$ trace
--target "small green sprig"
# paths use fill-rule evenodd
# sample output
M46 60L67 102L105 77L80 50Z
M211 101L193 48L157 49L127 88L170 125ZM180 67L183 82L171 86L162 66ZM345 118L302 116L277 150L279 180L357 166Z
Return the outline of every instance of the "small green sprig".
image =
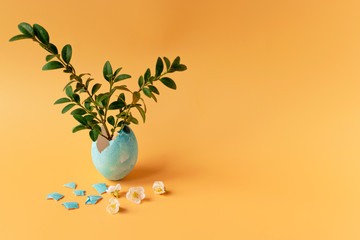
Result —
M49 53L45 59L47 63L43 66L42 70L63 69L63 72L70 74L70 79L64 88L66 96L57 100L54 104L67 104L62 110L63 114L73 109L70 114L78 121L79 125L75 126L72 131L74 133L85 129L89 130L89 134L92 141L96 141L99 135L104 137L110 141L113 137L115 132L120 131L126 125L135 124L139 123L138 119L133 115L133 110L137 110L145 123L147 110L143 96L150 98L157 102L156 95L160 94L158 88L154 85L159 82L172 89L176 90L176 85L174 81L165 75L178 71L184 71L188 68L180 62L180 57L176 57L172 62L165 57L157 59L154 75L149 68L138 79L139 90L132 91L125 85L119 85L121 81L132 77L127 74L120 74L121 67L113 71L112 66L108 60L103 67L103 75L108 84L108 91L98 93L103 84L95 83L90 88L90 83L94 80L89 73L85 73L77 74L72 64L70 63L72 55L72 48L70 44L65 45L60 53L55 45L50 42L50 38L48 32L41 26L37 24L31 25L23 22L17 26L22 34L13 37L9 40L10 42L23 39L31 39L36 42ZM126 91L130 95L130 99L126 99L125 95ZM106 134L101 132L101 126L103 126Z

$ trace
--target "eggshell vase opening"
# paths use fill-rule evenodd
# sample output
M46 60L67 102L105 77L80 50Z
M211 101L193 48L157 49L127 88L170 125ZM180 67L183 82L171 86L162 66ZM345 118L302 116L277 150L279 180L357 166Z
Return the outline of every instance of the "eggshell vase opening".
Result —
M91 151L92 159L96 169L106 178L110 180L119 180L125 177L132 170L136 163L138 154L138 146L136 138L132 130L126 125L118 134L113 140L109 141L102 137L101 140L100 135L97 141L92 143Z

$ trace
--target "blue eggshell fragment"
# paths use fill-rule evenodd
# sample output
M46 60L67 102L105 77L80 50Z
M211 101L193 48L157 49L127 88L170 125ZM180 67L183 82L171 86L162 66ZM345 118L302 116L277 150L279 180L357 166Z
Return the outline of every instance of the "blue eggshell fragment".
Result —
M109 188L107 188L105 183L98 183L91 186L94 187L99 194L103 194L101 193L107 192L105 191Z
M87 195L87 199L85 203L86 204L95 204L101 199L103 198L101 196L93 195L89 195L88 197Z
M68 187L74 189L76 188L76 186L75 182L71 182L66 184L63 186Z
M64 195L57 193L51 193L47 195L46 199L53 199L57 201L64 197Z
M76 202L65 202L61 204L64 206L65 206L65 208L70 210L71 209L75 209L79 208L78 203Z
M74 190L73 193L77 196L85 196L85 190Z

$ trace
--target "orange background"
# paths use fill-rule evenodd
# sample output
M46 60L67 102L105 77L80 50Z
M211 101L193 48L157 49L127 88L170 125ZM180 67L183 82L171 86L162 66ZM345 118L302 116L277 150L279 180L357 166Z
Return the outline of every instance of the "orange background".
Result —
M0 99L1 104L0 173L0 239L264 239L268 240L311 239L360 239L359 223L360 219L360 71L360 27L360 1L243 1L163 1L13 1L5 0L1 2L0 62L1 74ZM70 133L75 122L69 114L61 115L61 106L54 106L53 102L64 95L62 89L69 77L60 71L41 71L46 55L45 51L30 41L7 42L9 38L18 34L17 24L23 21L42 25L50 32L50 41L61 47L70 42L73 48L72 62L78 72L89 72L102 83L102 67L106 60L134 77L127 83L135 88L137 77L149 67L154 68L157 56L175 57L179 54L189 71L173 74L178 86L176 91L160 86L159 103L148 101L147 123L132 127L139 142L139 158L134 170L120 182L123 188L120 213L113 216L104 211L110 197L105 194L103 200L94 206L84 206L85 197L75 197L63 184L74 181L89 194L96 194L90 185L100 182L116 184L104 179L93 166L90 153L91 142L87 132ZM132 186L143 186L148 197L140 206L125 200L124 194ZM163 180L170 192L160 197L152 193L151 187L154 180ZM67 211L60 203L74 200L80 201L80 209ZM58 202L44 199L47 194L55 191L65 194L65 198Z

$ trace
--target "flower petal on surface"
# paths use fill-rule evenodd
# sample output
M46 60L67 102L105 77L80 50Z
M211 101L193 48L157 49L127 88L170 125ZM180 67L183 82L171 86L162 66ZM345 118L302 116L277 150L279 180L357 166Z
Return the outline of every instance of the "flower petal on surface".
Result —
M126 195L126 198L131 201L132 201L131 198L132 192L129 190Z
M145 193L141 192L140 194L139 192L139 199L142 200L145 198Z
M153 185L153 189L156 194L162 194L166 192L166 189L163 182L161 181L155 181Z
M119 190L121 190L121 186L122 185L118 184L115 186L115 190L121 191Z
M137 198L136 198L132 201L136 204L140 204L141 203L141 199Z
M108 190L105 192L112 193L116 191L120 191L121 190L121 186L122 185L118 184L115 186L109 186Z
M106 192L111 193L115 191L115 186L109 186L109 187L106 191Z
M142 187L131 187L127 193L126 196L127 199L137 204L141 203L141 200L145 198L144 188Z
M114 214L118 212L119 210L120 204L117 199L112 198L109 200L109 204L106 208L106 209L109 213Z

